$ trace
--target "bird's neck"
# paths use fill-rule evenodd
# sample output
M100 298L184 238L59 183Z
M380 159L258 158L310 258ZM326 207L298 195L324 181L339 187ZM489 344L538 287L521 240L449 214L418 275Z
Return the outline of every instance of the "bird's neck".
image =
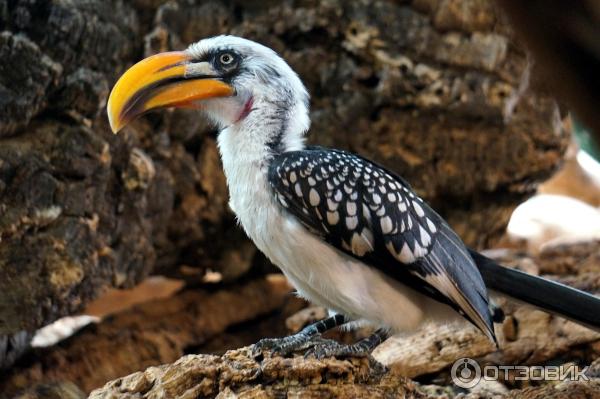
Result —
M230 125L220 132L218 142L231 199L231 205L235 208L250 206L248 202L259 201L262 194L269 194L267 176L269 164L273 157L281 153L289 151L300 150L304 148L304 136L309 126L308 110L305 104L301 102L286 104L273 101L253 100L251 111L240 120Z

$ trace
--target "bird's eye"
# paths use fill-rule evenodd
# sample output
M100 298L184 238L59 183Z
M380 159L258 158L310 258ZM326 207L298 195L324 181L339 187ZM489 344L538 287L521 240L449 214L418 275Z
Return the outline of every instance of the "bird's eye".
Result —
M220 55L219 60L220 63L225 66L230 65L232 62L233 64L234 59L233 55L229 53L224 53Z

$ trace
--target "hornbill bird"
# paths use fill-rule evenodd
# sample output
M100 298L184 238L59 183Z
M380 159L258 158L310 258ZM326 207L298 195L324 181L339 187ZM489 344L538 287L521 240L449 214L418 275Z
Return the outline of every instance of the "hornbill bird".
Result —
M202 110L219 128L218 144L230 194L230 205L244 230L262 252L281 269L301 296L330 310L330 317L306 327L297 334L286 337L260 340L256 347L284 353L306 348L316 356L366 355L392 332L410 332L429 322L444 323L467 319L497 344L493 323L501 321L503 312L488 298L489 289L600 330L600 299L579 290L504 267L468 248L439 215L413 192L409 184L395 173L363 157L341 150L305 146L304 137L309 127L309 95L296 73L272 50L258 43L234 36L219 36L201 40L183 51L158 54L142 60L126 71L113 88L107 106L110 125L115 133L144 112L161 107L190 107ZM352 345L342 345L319 337L323 331L345 324L374 326L375 334Z

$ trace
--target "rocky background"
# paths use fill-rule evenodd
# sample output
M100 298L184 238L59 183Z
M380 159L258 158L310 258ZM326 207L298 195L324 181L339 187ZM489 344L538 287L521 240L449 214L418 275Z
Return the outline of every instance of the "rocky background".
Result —
M11 395L38 382L42 384L25 395L44 397L78 397L122 375L175 360L183 354L215 352L248 344L266 335L280 335L296 328L284 322L306 305L288 295L289 287L280 277L263 275L275 271L238 229L227 205L227 192L215 143L216 132L195 112L177 110L148 114L116 136L109 131L105 110L107 94L119 75L136 61L156 52L182 48L204 37L228 32L259 41L277 50L301 76L312 95L310 142L348 149L370 157L403 175L424 198L443 214L469 245L484 249L500 242L512 210L559 168L570 139L569 125L539 78L535 62L515 36L497 5L485 0L238 1L164 0L0 0L0 368L0 390ZM175 295L123 311L89 327L53 348L28 350L33 332L63 316L77 313L108 288L131 288L153 273L182 281ZM570 341L538 362L548 360L584 341ZM135 382L130 395L151 395ZM449 359L424 375L442 370L450 364ZM577 275L577 267L561 274ZM348 381L355 371L342 373Z

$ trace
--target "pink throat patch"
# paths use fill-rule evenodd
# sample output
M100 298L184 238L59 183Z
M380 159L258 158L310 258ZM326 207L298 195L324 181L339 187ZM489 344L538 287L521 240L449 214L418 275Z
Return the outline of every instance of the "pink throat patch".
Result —
M240 114L235 122L236 123L237 123L246 118L252 110L253 101L253 97L250 97L244 105L244 106Z

